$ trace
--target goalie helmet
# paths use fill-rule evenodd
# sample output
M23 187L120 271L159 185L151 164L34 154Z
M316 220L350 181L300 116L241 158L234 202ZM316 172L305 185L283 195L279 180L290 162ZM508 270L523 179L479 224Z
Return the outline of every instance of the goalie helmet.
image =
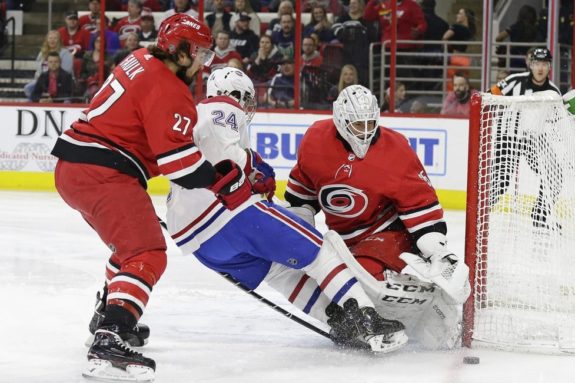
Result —
M370 90L360 85L351 85L342 90L333 105L333 119L338 132L348 143L357 157L364 158L375 135L378 129L379 121L379 108L377 100ZM357 122L363 122L363 127L359 129L351 125ZM368 123L373 120L374 126L370 129Z
M212 42L212 37L210 28L200 21L193 17L183 13L177 13L163 20L158 30L157 46L162 50L172 55L176 54L180 44L185 43L189 44L189 55L193 58L201 54L202 62L205 66L209 66L215 54L210 49Z
M250 123L256 110L255 91L253 84L250 78L240 70L235 68L228 67L216 70L210 75L207 83L207 88L206 97L212 97L220 95L225 95L234 98L240 105L246 114L246 126Z

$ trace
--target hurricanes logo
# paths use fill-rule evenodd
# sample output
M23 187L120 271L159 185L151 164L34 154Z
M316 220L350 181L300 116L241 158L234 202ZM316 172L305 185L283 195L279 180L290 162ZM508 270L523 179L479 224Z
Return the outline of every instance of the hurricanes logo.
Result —
M366 210L368 202L367 196L362 190L343 184L334 184L322 187L319 192L319 201L323 210L327 213L346 218L353 218L359 216Z

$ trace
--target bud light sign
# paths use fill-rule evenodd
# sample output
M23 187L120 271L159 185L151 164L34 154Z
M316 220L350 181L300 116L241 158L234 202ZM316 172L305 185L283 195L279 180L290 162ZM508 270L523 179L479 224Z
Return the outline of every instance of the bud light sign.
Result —
M437 176L445 176L447 171L446 167L447 159L447 131L439 129L398 128L392 129L406 136L412 149L416 152L428 175Z
M297 157L297 150L309 124L303 124L251 123L250 128L250 137L252 148L256 150L262 157L267 162L277 170L280 170L278 176L283 178L280 174L287 177L291 168L295 165ZM393 128L407 137L410 145L418 155L428 175L437 176L444 176L446 172L446 159L447 131L439 129Z

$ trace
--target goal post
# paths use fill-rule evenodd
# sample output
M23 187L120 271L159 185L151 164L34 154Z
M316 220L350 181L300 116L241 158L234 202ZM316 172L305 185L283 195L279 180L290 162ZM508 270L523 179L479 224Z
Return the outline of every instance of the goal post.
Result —
M552 353L575 353L575 119L567 111L560 96L554 92L540 92L527 96L497 96L485 93L474 95L471 100L467 194L465 258L470 269L471 295L464 307L463 320L463 344L468 347L486 347L507 350Z

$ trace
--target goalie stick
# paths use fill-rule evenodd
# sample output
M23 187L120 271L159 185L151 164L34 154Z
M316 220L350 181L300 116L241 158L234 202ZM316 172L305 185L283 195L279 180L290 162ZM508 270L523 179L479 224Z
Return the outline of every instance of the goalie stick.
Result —
M245 286L230 275L226 273L220 272L216 272L224 278L235 286L247 293L256 299L270 307L277 312L283 315L297 323L305 327L326 338L331 339L329 333L323 330L308 322L296 315L283 308L259 294L252 289ZM167 231L167 224L158 216L158 221L162 227Z

